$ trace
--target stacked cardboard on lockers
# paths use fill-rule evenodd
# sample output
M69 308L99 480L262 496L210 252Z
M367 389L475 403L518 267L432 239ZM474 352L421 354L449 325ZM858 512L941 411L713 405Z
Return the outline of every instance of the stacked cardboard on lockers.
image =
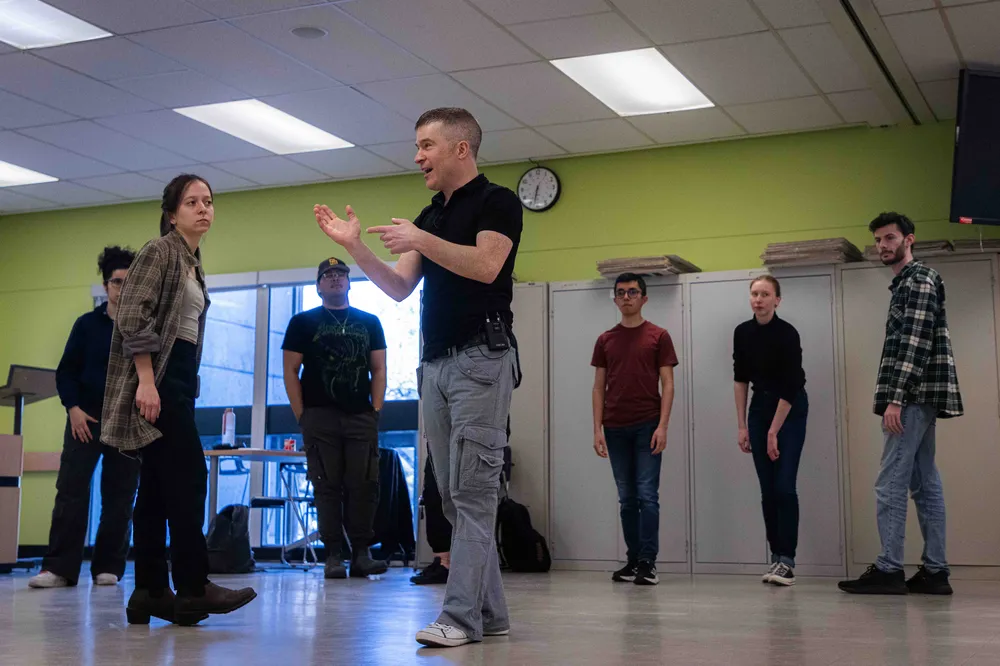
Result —
M662 256L630 257L609 259L597 262L597 270L604 278L614 278L623 273L629 272L644 275L672 275L685 273L700 272L700 268L689 262L675 255L660 255Z
M854 262L862 259L861 251L854 245L844 238L833 238L827 239L774 243L768 245L761 257L765 266L778 267L812 265Z

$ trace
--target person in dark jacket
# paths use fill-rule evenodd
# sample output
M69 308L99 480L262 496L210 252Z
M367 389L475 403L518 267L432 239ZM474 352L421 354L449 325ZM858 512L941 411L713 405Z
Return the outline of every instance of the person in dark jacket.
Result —
M108 299L106 303L79 317L74 324L56 373L58 393L68 415L56 487L57 491L51 524L48 552L43 561L41 573L29 580L29 587L50 588L76 585L80 574L88 518L91 482L98 461L103 457L101 480L102 503L100 520L91 566L94 583L98 585L116 585L124 574L130 538L132 513L138 482L139 466L137 461L100 442L100 423L111 340L121 287L135 255L131 249L112 246L104 248L97 261Z

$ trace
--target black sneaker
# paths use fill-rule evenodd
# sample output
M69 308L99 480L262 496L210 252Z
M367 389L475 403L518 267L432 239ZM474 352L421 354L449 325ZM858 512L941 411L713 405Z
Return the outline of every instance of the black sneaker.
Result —
M769 582L774 585L785 586L790 586L794 585L796 581L793 569L784 563L778 563L769 578Z
M779 562L773 562L770 567L763 575L761 579L762 583L771 583L771 578L779 566Z
M632 582L636 579L637 564L633 562L629 562L623 567L612 574L612 580L615 582Z
M348 574L347 569L339 558L339 556L331 556L326 559L324 570L324 579L346 579Z
M659 581L654 563L647 561L640 561L637 568L634 583L636 585L657 585Z
M444 566L439 557L435 557L432 563L423 570L410 578L410 582L417 585L440 584L447 584L449 573L449 568Z
M953 595L953 590L949 582L949 576L947 571L943 570L936 573L931 573L921 565L915 575L906 581L906 587L910 593L918 594L937 595Z
M890 573L879 570L875 565L871 565L860 578L854 580L842 581L837 584L842 591L855 594L904 595L908 593L904 572L902 570Z

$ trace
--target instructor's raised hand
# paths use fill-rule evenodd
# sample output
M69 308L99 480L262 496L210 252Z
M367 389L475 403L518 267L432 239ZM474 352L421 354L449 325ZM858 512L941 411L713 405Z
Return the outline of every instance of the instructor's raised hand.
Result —
M339 217L327 206L316 204L313 210L318 224L322 231L335 242L345 247L349 244L360 240L360 222L352 207L348 205L345 210L346 220Z

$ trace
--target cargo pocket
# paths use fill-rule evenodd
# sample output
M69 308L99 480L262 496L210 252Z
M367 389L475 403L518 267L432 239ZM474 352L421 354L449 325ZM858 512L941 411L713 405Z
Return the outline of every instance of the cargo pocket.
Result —
M494 489L498 487L500 474L504 463L503 450L506 440L504 430L477 426L464 426L460 441L461 450L460 461L460 489Z

